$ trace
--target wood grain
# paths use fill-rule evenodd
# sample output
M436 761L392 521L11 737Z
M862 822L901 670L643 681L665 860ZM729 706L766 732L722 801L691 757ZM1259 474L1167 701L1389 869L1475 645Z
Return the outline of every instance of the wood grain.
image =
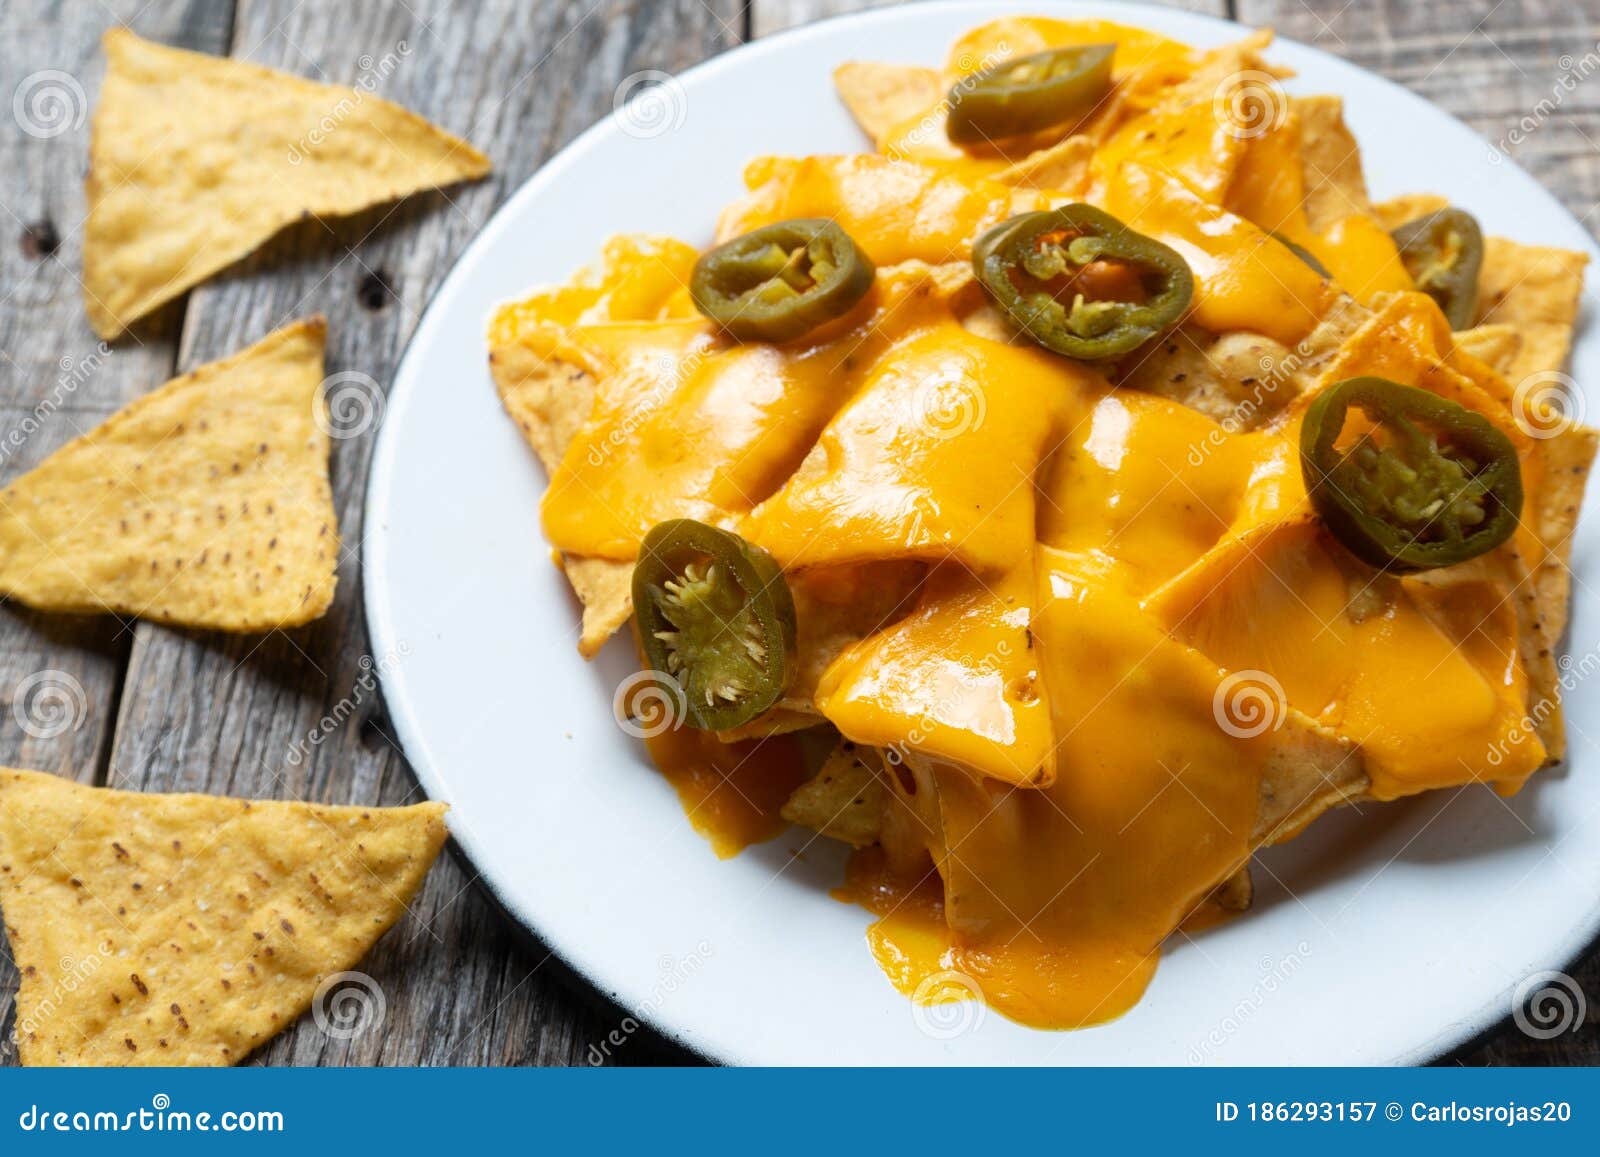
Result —
M85 114L98 86L100 31L125 18L149 38L257 61L344 84L392 59L376 90L472 140L496 161L492 180L377 208L348 221L299 225L111 350L101 350L84 321L78 284L87 121L46 138L3 123L0 127L0 355L0 482L175 372L236 350L290 319L320 310L331 318L328 372L361 372L385 388L424 306L457 255L499 204L563 144L609 111L619 82L644 68L674 72L740 41L866 6L847 0L572 0L341 4L333 0L157 0L78 5L22 0L0 20L0 73L9 79L58 68L82 86ZM333 475L345 547L338 599L329 617L307 629L242 640L95 618L44 617L0 606L0 761L145 789L391 804L416 798L416 782L387 735L359 605L360 506L375 427L335 445ZM409 914L362 966L386 994L385 1022L348 1042L327 1037L307 1018L262 1051L258 1064L496 1064L673 1063L694 1059L642 1033L606 1044L623 1020L495 910L465 864L446 858ZM1499 142L1591 225L1600 179L1600 81L1561 86L1597 46L1584 0L1355 1L1340 9L1306 0L1188 0L1180 6L1275 27L1400 81ZM1594 1000L1586 1030L1543 1043L1506 1026L1453 1058L1465 1064L1600 1062L1600 958L1592 957L1574 973ZM7 706L31 686L68 689L70 724L59 732L46 714L23 729ZM13 1063L10 960L0 954L0 1063ZM324 729L327 714L349 720Z
M1485 164L1491 145L1515 159L1565 202L1568 208L1594 232L1596 197L1600 190L1600 60L1594 5L1583 0L1453 0L1449 3L1421 4L1398 0L1366 0L1343 7L1290 0L1237 0L1240 21L1275 27L1281 34L1320 47L1404 85L1467 123L1485 137Z

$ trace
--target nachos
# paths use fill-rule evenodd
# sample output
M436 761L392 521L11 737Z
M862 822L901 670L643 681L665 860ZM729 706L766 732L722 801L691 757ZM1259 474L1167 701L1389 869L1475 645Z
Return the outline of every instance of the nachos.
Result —
M719 851L797 823L854 847L845 891L879 914L868 941L893 984L926 999L928 979L956 969L995 1007L1030 1026L1073 1027L1111 1019L1138 1001L1168 936L1249 906L1251 857L1337 806L1477 783L1508 794L1563 753L1557 655L1567 612L1570 539L1596 440L1546 387L1571 345L1585 256L1489 236L1467 211L1431 194L1374 204L1337 96L1288 95L1266 31L1209 51L1108 22L1008 18L971 30L941 66L847 63L835 81L872 147L858 154L754 158L709 247L649 236L613 239L593 269L502 308L490 322L490 368L507 409L551 474L541 525L584 608L580 649L589 656L628 623L656 693L638 709L653 753Z

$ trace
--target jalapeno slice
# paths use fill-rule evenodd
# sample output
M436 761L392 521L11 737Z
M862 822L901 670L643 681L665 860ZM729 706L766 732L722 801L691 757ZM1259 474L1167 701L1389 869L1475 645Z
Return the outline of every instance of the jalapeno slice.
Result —
M737 535L694 520L683 519L658 523L645 537L632 579L635 621L648 666L674 680L684 690L687 722L698 729L725 730L745 724L770 708L782 694L792 673L796 620L793 598L777 563L765 552Z
M1331 274L1315 255L1286 236L1276 231L1269 231L1269 235L1288 249L1307 266L1324 279L1331 279Z
M952 142L967 145L1024 135L1077 121L1097 104L1111 88L1115 43L1057 48L1004 61L971 74L954 84L947 95L947 135Z
M1403 264L1419 289L1435 299L1453 330L1467 329L1472 325L1476 314L1478 280L1484 254L1484 242L1480 226L1471 215L1458 208L1446 208L1406 223L1392 232Z
M1522 508L1523 492L1518 454L1508 437L1483 416L1427 391L1376 377L1356 377L1329 386L1312 402L1304 418L1300 443L1302 472L1313 506L1337 539L1357 557L1376 567L1402 572L1449 566L1488 552L1512 535ZM1337 444L1352 406L1363 413L1372 427L1343 448Z
M980 237L974 247L974 273L1013 321L1038 344L1071 358L1090 361L1122 356L1179 322L1193 297L1193 275L1181 256L1169 247L1135 232L1109 214L1082 203L1028 213L1004 221Z
M831 220L789 219L756 229L702 254L694 266L690 283L690 294L697 310L739 341L790 341L849 311L871 288L875 271L872 262L847 233Z

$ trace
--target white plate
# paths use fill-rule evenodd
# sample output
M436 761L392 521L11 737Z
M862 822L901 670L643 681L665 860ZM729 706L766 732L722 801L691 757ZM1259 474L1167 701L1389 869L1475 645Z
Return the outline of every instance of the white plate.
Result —
M863 936L867 913L829 898L842 863L792 834L721 863L690 829L669 787L611 718L612 690L634 665L623 641L588 665L575 653L576 607L537 529L544 475L500 407L485 367L484 323L494 304L572 274L616 231L649 231L706 241L719 208L741 192L741 166L755 154L860 151L866 144L834 96L829 73L848 58L938 63L957 34L1000 13L994 6L965 2L891 8L817 24L737 49L683 75L659 136L631 135L611 116L532 177L487 226L451 273L422 321L392 388L367 493L364 576L370 627L393 725L429 796L451 803L450 829L505 907L603 992L665 1033L717 1060L744 1063L1388 1063L1433 1059L1507 1015L1513 988L1533 971L1563 968L1600 929L1600 761L1588 740L1600 687L1577 676L1592 666L1600 605L1580 577L1593 574L1597 513L1588 508L1575 552L1574 685L1568 693L1572 762L1508 802L1480 789L1339 814L1266 857L1252 914L1189 942L1177 937L1142 1003L1116 1023L1073 1033L1034 1032L992 1014L931 1035L870 959ZM1594 252L1592 240L1547 192L1463 125L1403 89L1322 52L1281 41L1271 55L1299 72L1290 92L1342 94L1376 196L1435 189L1470 209L1491 233ZM1240 36L1239 26L1166 8L1033 3L1020 10L1118 19L1206 47ZM1573 371L1579 381L1600 380L1600 336L1589 326L1578 344Z

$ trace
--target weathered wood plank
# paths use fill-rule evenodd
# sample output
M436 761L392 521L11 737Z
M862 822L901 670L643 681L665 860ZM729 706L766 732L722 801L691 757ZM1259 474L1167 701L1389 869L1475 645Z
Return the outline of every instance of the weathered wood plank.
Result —
M1408 87L1459 118L1485 136L1485 165L1492 144L1527 168L1594 232L1600 225L1594 216L1600 181L1600 88L1593 78L1600 69L1600 37L1593 4L1578 0L1455 0L1450 4L1425 5L1396 0L1368 0L1343 8L1304 4L1297 0L1238 0L1239 20L1272 25L1284 35L1321 47Z
M0 122L0 486L14 478L127 402L166 380L173 370L178 310L170 310L113 348L101 344L86 322L79 283L90 114L102 75L99 38L108 26L128 22L144 35L213 52L226 46L232 5L147 7L136 0L82 6L24 0L7 5L0 27L0 72L21 110ZM10 604L0 607L0 765L35 768L94 782L109 747L121 679L132 637L131 629L112 617L44 616ZM17 979L8 950L0 949L0 1063L13 1061L12 999Z
M179 357L184 368L227 354L297 316L321 310L330 318L328 370L361 373L386 386L422 309L453 261L502 201L556 149L610 109L619 81L642 69L678 70L736 41L741 27L736 6L618 0L532 5L503 0L469 6L436 2L381 5L251 0L239 5L232 43L234 55L333 82L355 83L363 72L377 73L375 91L472 140L496 161L493 180L372 210L353 220L297 226L242 266L191 295ZM383 731L360 606L361 501L375 428L335 443L333 477L344 547L338 596L327 618L309 628L257 638L225 638L138 626L110 766L113 783L148 790L199 790L233 795L394 804L418 798L416 782ZM613 1027L556 980L542 953L524 951L460 864L448 858L435 870L414 909L363 966L386 994L387 1023L349 1041L329 1039L308 1018L264 1050L266 1063L409 1064L582 1063L589 1044Z

